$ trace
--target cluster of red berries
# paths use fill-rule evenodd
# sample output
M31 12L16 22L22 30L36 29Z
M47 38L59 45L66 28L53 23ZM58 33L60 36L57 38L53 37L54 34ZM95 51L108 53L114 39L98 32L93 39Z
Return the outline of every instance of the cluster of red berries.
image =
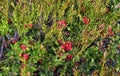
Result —
M72 50L72 43L70 42L65 42L65 43L61 45L61 48L66 51L68 51Z
M57 27L62 28L66 27L67 24L65 20L60 20L56 23L60 26Z
M28 60L29 58L29 54L28 53L24 53L20 55L24 60ZM22 44L20 44L20 48L24 51L28 48L26 45Z
M64 42L60 39L59 41L58 39L58 42L61 46L62 49L66 51L68 51L72 50L72 42L67 41L63 43ZM69 53L65 59L66 60L72 60L73 56L70 54ZM60 52L60 56L63 56L61 54Z
M28 60L29 58L29 54L27 53L23 53L19 55L25 60ZM20 48L24 51L29 47L23 44L20 44ZM42 59L39 59L38 62L39 63L41 64L42 63Z
M29 59L29 54L27 53L22 53L24 54L20 54L20 55L25 61Z
M66 51L68 51L72 50L72 42L67 41L63 43L63 42L60 38L58 41L59 45L60 44L62 49Z

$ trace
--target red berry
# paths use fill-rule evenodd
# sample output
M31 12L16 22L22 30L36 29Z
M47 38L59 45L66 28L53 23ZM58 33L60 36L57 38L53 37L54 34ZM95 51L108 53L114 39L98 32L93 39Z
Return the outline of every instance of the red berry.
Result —
M75 62L75 66L79 66L79 62Z
M29 55L27 53L23 53L25 54L22 54L22 57L25 59L23 60L28 60L29 59Z
M29 23L29 27L32 27L33 26L32 22L30 25Z
M73 55L69 54L66 59L67 60L72 60L72 56Z
M112 30L110 33L109 31L109 36L113 36L114 34L114 32Z
M109 26L108 29L109 32L112 31L112 27Z
M65 50L65 45L63 44L62 43L61 48Z
M6 20L9 22L7 23L12 23L12 20L10 19Z
M42 63L42 59L41 58L38 62L41 64Z
M84 24L88 25L90 23L90 19L85 16L85 18L84 16L82 20Z
M59 39L58 42L60 44L62 44L62 39Z
M67 24L65 20L59 20L58 22L59 28L62 28L66 26Z
M61 48L65 50L66 51L70 51L72 48L72 43L70 42L65 42L65 43L61 45Z
M20 44L20 48L24 51L28 48L26 45Z

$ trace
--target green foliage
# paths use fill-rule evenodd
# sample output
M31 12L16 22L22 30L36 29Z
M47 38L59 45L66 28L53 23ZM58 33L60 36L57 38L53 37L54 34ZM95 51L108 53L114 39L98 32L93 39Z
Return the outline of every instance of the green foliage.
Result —
M81 0L5 0L1 0L0 3L0 49L0 55L2 56L0 59L0 76L8 76L6 75L15 76L19 75L22 76L49 76L64 76L69 75L67 76L92 75L100 76L109 75L116 75L120 70L120 24L116 22L120 19L119 11L120 13L120 7L116 8L119 2L118 0ZM61 40L61 42L58 41Z

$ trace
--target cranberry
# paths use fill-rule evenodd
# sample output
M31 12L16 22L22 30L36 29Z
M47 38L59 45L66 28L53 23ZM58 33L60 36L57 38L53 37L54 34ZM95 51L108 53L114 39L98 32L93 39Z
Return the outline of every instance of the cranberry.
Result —
M62 44L62 39L59 39L58 42L60 44Z
M58 22L59 28L62 28L66 26L67 24L65 20L59 20Z
M73 57L70 53L66 58L66 60L72 60Z
M112 31L112 27L109 26L108 29L108 31Z
M12 23L12 20L10 19L7 20L8 23Z
M79 66L79 62L75 62L75 66Z
M37 62L41 64L42 63L42 59L41 59Z
M72 43L70 42L65 42L65 43L61 45L61 48L65 50L66 51L68 51L72 49Z
M90 23L90 19L85 16L85 18L84 16L82 20L84 24L88 25Z
M26 45L20 44L20 48L24 51L28 48Z
M23 60L28 60L29 59L29 55L27 53L23 53L25 54L22 54L22 57L25 59Z

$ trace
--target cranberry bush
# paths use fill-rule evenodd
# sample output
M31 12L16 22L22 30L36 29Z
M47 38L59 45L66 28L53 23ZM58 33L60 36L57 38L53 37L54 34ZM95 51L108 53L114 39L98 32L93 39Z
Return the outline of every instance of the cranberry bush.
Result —
M82 76L91 75L102 76L107 75L105 76L113 75L118 76L120 73L120 13L119 15L120 9L120 4L119 0L5 0L1 0L0 3L0 75L5 76L62 76Z

